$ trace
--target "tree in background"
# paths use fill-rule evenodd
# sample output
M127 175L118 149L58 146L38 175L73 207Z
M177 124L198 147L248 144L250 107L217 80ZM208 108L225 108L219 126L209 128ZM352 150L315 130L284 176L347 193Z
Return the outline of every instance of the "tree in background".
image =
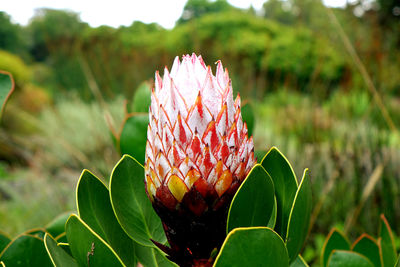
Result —
M0 10L0 49L9 51L10 52L22 55L22 54L27 55L26 50L26 41L23 35L23 29L19 25L12 23L10 16L6 13Z
M228 11L235 9L234 7L229 4L226 0L218 0L214 1L206 0L188 0L184 7L183 13L177 22L178 25L183 23L210 13L218 13Z
M233 7L225 0L188 0L175 28L167 30L156 24L147 24L140 22L133 22L131 26L122 26L117 29L106 26L92 28L80 20L79 15L70 11L43 9L38 11L27 27L20 27L11 23L8 16L3 14L2 19L7 22L0 25L0 29L13 32L7 35L15 40L19 29L30 43L25 51L36 63L40 62L52 70L52 84L40 84L45 87L50 87L55 91L67 91L74 90L86 99L93 97L88 87L89 75L93 77L105 97L109 98L122 93L128 98L132 95L134 89L144 80L151 78L154 66L161 68L175 56L195 51L211 62L220 58L229 64L237 86L250 95L260 97L264 91L285 88L298 91L322 93L318 97L326 97L339 87L348 90L364 86L358 72L353 69L337 32L326 17L326 9L320 0L269 0L264 4L262 12L252 9L244 10ZM391 39L399 38L378 23L376 10L371 10L360 18L354 15L354 6L344 9L332 8L347 33L351 32L350 39L365 63L368 70L374 73L375 83L389 92L395 90L400 78L390 77L391 70L396 69L398 64L393 60L399 53ZM389 2L393 0L376 0Z
M84 30L88 27L87 23L83 23L80 19L78 14L73 12L63 10L43 9L38 9L36 13L28 27L28 31L30 32L31 42L30 52L34 59L38 61L43 61L55 50L60 50L60 45L65 46L71 46L75 40L81 38Z

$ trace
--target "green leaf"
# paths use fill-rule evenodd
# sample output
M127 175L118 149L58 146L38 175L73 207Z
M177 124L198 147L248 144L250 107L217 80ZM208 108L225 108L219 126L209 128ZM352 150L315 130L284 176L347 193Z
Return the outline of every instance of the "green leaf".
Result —
M65 243L69 242L67 240L66 234L65 232L61 234L56 237L55 236L55 240L59 243Z
M300 251L303 246L307 236L309 228L312 209L312 192L310 179L308 169L305 169L304 171L302 180L298 188L290 215L289 220L287 233L286 238L286 244L291 262L296 258Z
M138 244L136 246L136 254L139 262L145 267L174 267L178 266L174 263L173 263L166 258L162 252L160 252L158 248L153 248L145 246L140 246L142 245Z
M77 216L73 214L67 221L66 226L66 231L68 240L72 254L79 266L125 266L122 261L111 247L84 222Z
M254 155L256 158L258 163L261 163L262 159L263 159L267 152L268 151L260 150L256 150L254 151Z
M267 225L267 227L271 228L272 229L274 228L276 224L277 210L277 203L275 195L274 197L274 204L273 209L271 213L271 216Z
M67 220L71 214L70 212L66 212L59 215L55 218L45 227L47 232L54 238L60 235L65 232L65 224Z
M151 103L151 86L150 82L146 81L142 83L141 83L135 92L132 103L132 110L135 112L143 112L147 113L149 111L149 107Z
M72 255L69 244L67 243L58 243L58 246L61 248L68 254L72 257Z
M241 184L232 201L229 209L227 221L227 234L233 229L238 227L267 226L273 210L274 202L274 187L271 179L262 166L258 164L256 164L249 173L245 181Z
M336 250L335 250L329 258L327 267L373 267L374 265L364 256L358 253L350 251Z
M110 184L111 203L119 223L128 235L137 242L143 245L155 247L150 238L161 243L165 243L166 239L160 219L153 209L152 205L145 192L144 177L144 169L141 164L129 155L124 155L123 157L115 167L112 174Z
M0 119L1 117L3 112L7 101L14 89L14 81L11 74L7 72L3 71L0 71Z
M271 229L266 227L250 227L248 228L237 228L231 231L226 238L216 259L214 266L217 267L252 266L266 266L266 262L270 266L282 267L289 266L289 260L287 251L283 241L279 235Z
M24 233L25 234L37 237L41 239L43 239L45 235L45 233L46 233L44 228L34 228L29 230Z
M0 233L0 254L6 246L11 242L11 239L5 234L1 232Z
M299 255L298 255L294 261L290 264L290 267L309 267L309 266L303 258Z
M397 259L397 261L395 267L400 267L400 253Z
M47 234L46 234L44 238L44 241L45 247L50 258L52 262L55 267L71 267L78 266L75 260L62 248L58 246L56 241Z
M369 259L374 265L375 267L379 267L382 266L380 254L380 249L377 243L373 238L366 234L363 234L356 240L352 246L352 251L357 252L363 255Z
M385 267L394 266L396 262L397 255L394 243L394 238L390 227L386 219L382 213L381 218L380 229L379 234L380 240L377 242L380 242L381 253L383 260L383 266Z
M121 154L128 154L135 158L142 164L144 164L145 158L145 150L147 138L148 114L136 114L127 118L123 127L120 138L120 148Z
M327 238L323 246L321 256L322 265L323 267L327 266L328 260L333 250L350 250L350 244L346 237L336 229L332 229Z
M255 122L255 117L254 112L249 102L248 102L241 106L241 112L244 123L245 121L247 126L248 132L248 136L250 137L253 133Z
M85 169L82 173L77 186L77 207L80 218L103 239L109 244L127 266L133 266L135 263L134 248L135 250L134 242L124 231L119 224L116 218L111 205L109 191L102 181Z
M294 199L297 189L297 181L293 170L288 161L285 157L277 148L273 147L264 157L261 164L272 178L274 184L275 192L277 203L277 217L276 224L275 228L278 233L285 239L287 231L288 222Z
M0 255L0 260L3 261L6 266L12 267L16 266L27 267L25 266L34 267L40 267L53 266L45 248L43 240L37 237L25 234L22 234L15 239L4 249Z

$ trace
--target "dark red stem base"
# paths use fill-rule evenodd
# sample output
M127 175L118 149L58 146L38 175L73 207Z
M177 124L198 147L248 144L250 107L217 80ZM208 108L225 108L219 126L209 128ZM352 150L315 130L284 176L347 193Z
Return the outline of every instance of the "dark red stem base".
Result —
M161 219L170 247L168 247L157 242L153 241L157 246L167 254L169 259L182 267L202 267L212 266L214 260L211 255L214 250L216 253L221 246L226 236L226 222L228 209L232 199L234 192L226 194L220 198L213 198L206 199L207 205L207 209L199 215L193 212L193 201L196 202L198 191L191 190L185 195L183 200L176 209L171 209L165 206L161 201L156 198L153 204L154 209ZM189 204L185 199L191 199Z

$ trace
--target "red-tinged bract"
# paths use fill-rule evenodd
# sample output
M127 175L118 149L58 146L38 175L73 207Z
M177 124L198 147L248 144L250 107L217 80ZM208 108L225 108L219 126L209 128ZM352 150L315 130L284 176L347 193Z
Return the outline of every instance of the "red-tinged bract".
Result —
M149 123L147 135L145 174L146 191L163 223L170 247L158 244L169 256L173 260L181 266L207 266L211 264L210 255L212 251L219 248L225 238L226 216L231 200L241 183L255 163L253 139L248 137L247 127L241 116L239 95L234 102L231 82L227 70L224 71L221 61L217 61L215 77L210 66L206 66L201 56L192 55L184 55L181 61L176 57L170 73L166 67L162 79L156 71L155 80L155 87L152 92L151 105L149 109Z

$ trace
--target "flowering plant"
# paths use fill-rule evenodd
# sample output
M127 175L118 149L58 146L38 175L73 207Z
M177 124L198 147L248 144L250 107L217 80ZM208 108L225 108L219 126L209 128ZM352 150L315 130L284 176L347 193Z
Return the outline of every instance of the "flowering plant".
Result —
M147 137L145 175L146 191L157 213L162 220L170 248L158 243L156 244L176 262L187 265L194 264L195 261L207 261L213 249L220 247L225 237L226 215L231 201L239 186L255 163L252 137L248 137L246 123L243 122L240 110L240 96L233 102L231 82L227 71L223 71L222 62L218 62L215 77L212 73L210 66L206 66L202 58L193 54L184 56L181 63L176 57L170 74L165 67L163 80L156 72L155 88L152 93L152 99L149 111L149 123Z
M232 86L228 73L218 60L215 77L201 57L185 55L182 60L176 59L170 72L165 68L163 80L156 72L155 87L151 93L148 121L140 114L129 117L130 126L136 134L128 135L134 146L132 155L137 156L135 151L145 151L145 159L139 153L138 160L125 154L113 169L108 187L87 169L83 171L78 183L76 193L77 214L59 217L45 228L27 232L9 243L0 254L0 259L8 266L19 266L23 257L23 266L136 266L140 263L144 266L235 266L307 266L299 254L308 232L311 210L311 186L307 169L299 183L288 161L275 146L259 161L255 160L253 140L242 117L240 96L233 100ZM125 151L124 145L129 142L121 137L120 144L121 151ZM143 132L147 130L147 141L143 141ZM25 256L29 253L40 256Z

